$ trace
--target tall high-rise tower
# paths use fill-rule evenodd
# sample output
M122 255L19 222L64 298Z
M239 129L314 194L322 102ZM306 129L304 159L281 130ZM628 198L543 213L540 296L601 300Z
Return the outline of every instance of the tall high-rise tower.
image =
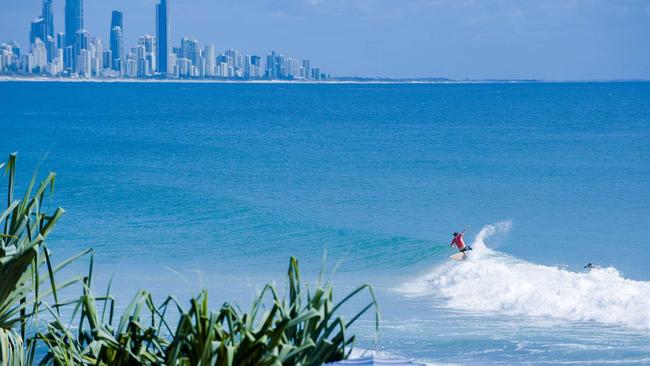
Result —
M120 71L122 70L122 66L125 61L124 53L123 36L123 13L119 11L113 11L111 19L110 46L112 60L111 65L113 70Z
M156 44L156 40L154 36L148 35L143 36L139 37L139 45L144 46L144 53L143 57L146 63L145 68L146 70L145 75L152 75L157 69Z
M43 0L42 8L43 28L43 34L44 38L43 40L45 43L48 55L48 62L52 61L56 53L55 39L54 30L54 16L52 8L52 4L53 0Z
M156 5L156 27L157 49L156 55L157 59L157 69L159 73L164 74L169 73L168 56L169 58L169 23L168 0L160 0L160 3Z
M121 27L123 30L123 13L120 11L114 10L113 12L112 10L111 23L111 29L117 26Z
M35 44L36 37L42 41L46 40L44 33L45 29L44 24L44 19L39 17L40 18L38 18L31 22L30 39L30 44Z
M66 46L74 46L77 32L84 28L83 23L83 0L66 0L65 7L65 36Z
M112 28L111 33L110 41L110 45L112 61L112 69L118 71L123 71L123 66L126 61L124 51L123 33L121 28L118 26Z
M44 19L45 37L49 36L53 39L55 38L54 33L54 17L52 7L52 0L44 0L42 10L42 18Z

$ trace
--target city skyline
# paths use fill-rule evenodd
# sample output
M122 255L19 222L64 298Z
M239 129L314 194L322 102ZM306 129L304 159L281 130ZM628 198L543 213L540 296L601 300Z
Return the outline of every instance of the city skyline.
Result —
M64 33L54 31L52 0L42 0L42 14L30 23L29 49L22 48L15 40L0 44L0 73L14 75L33 75L53 77L92 78L186 79L303 80L321 81L330 77L320 71L320 67L312 67L310 60L287 57L272 51L267 55L265 64L260 56L244 54L232 48L217 56L215 44L209 43L202 45L197 38L183 37L178 47L170 47L169 29L172 21L167 0L159 0L155 6L155 37L149 34L139 35L137 44L127 52L124 43L124 13L120 10L112 10L110 18L110 29L109 44L105 48L102 39L88 32L84 20L84 0L65 0Z

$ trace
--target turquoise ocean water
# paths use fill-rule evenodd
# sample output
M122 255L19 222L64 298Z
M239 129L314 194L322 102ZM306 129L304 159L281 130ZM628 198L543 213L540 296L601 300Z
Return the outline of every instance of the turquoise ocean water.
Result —
M20 178L26 183L35 165L59 173L53 203L68 210L49 243L61 259L91 245L96 249L96 286L100 288L114 275L114 292L123 306L142 285L161 296L172 293L184 298L206 287L215 306L229 299L245 305L264 281L281 279L290 255L299 256L307 279L316 277L326 247L331 267L340 263L334 278L340 295L365 281L375 285L383 319L377 347L383 352L438 364L483 365L650 364L650 83L575 83L332 85L264 84L18 83L2 82L0 86L0 154L19 151ZM467 228L467 240L475 245L473 259L463 263L449 262L451 231ZM357 328L360 348L375 349L371 320L366 318ZM582 267L589 261L604 267L586 274Z

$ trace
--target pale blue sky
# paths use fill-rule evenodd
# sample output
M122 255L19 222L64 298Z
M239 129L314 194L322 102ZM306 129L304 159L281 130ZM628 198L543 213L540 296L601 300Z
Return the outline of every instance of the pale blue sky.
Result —
M232 47L247 53L265 54L272 48L286 55L306 57L335 75L406 77L583 79L650 78L650 0L542 0L532 1L496 0L170 0L173 44L177 44L181 36L191 36L216 45L219 50ZM154 0L85 0L86 29L107 41L111 10L118 9L125 12L125 40L128 47L135 43L137 36L146 33L155 34ZM16 39L24 47L28 41L29 22L40 13L41 0L0 0L0 41ZM55 0L55 31L63 30L63 0Z

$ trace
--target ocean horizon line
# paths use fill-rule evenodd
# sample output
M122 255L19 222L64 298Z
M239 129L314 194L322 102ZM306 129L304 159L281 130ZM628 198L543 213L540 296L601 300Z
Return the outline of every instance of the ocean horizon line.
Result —
M204 84L208 83L227 84L465 84L530 83L603 83L650 82L650 79L458 79L436 78L401 78L397 79L385 78L371 78L337 77L326 80L276 80L254 79L247 80L227 79L149 79L99 78L74 78L14 76L0 75L0 82L49 82L72 83L193 83Z

